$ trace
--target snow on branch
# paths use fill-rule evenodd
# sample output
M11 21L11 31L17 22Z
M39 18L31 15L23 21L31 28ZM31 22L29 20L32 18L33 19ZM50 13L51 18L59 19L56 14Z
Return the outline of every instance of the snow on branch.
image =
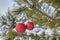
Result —
M53 17L49 16L48 14L44 12L40 9L39 10L37 6L39 6L33 3L31 5L29 1L25 1L31 6L29 7L39 12L53 20L55 23L60 23L60 21L59 21ZM50 10L51 6L49 6L49 8ZM53 8L54 7L52 7L52 8Z

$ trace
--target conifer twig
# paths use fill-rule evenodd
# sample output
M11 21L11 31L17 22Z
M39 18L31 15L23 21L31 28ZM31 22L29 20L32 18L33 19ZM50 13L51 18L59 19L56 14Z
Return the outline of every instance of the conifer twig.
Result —
M29 3L27 4L31 6L29 7L39 12L48 17L54 21L54 23L59 23L60 25L60 21L59 21L56 19L50 16L38 9L37 9L35 4L33 4L35 3L31 4L27 1L25 2Z

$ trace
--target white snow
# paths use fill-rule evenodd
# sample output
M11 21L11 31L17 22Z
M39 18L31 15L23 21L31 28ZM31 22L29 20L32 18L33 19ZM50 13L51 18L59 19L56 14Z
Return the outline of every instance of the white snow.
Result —
M50 36L54 36L54 31L52 29L48 28L45 30L45 34Z
M46 13L48 8L49 7L47 3L43 3L41 6L41 10Z
M29 22L32 22L31 19L28 19L23 23L26 24Z
M16 19L18 21L23 20L23 22L26 18L27 21L27 17L25 12L23 12L19 14Z
M38 36L42 35L45 30L41 28L39 32L37 34Z
M14 27L13 31L17 32L15 28Z
M28 35L31 35L32 34L32 30L25 29L27 30L24 32Z
M42 3L41 7L41 11L54 18L56 14L56 11L54 7L53 6L49 6L48 3Z
M49 9L50 13L54 13L55 12L55 8L53 6L49 6Z
M49 16L54 17L56 16L53 16L57 13L54 12L56 11L54 7L53 6L49 6L48 11Z
M7 32L9 28L9 26L5 25L4 25L0 27L0 37L4 37L2 36L6 35Z

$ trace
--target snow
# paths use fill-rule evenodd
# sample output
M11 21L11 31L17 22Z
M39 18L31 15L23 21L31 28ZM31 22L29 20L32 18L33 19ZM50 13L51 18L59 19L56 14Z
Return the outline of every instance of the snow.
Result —
M2 36L6 35L7 32L9 28L7 25L4 25L0 27L0 37L4 37Z
M49 6L48 11L49 16L50 16L54 17L55 11L56 11L54 7L53 6Z
M38 36L42 35L45 30L44 29L40 29L40 30L37 34Z
M49 28L45 30L45 34L50 36L54 36L54 31L51 29Z
M41 10L44 10L42 11L47 12L47 8L49 7L47 3L43 3L41 6Z
M37 28L41 27L37 24L33 27Z
M17 32L15 28L14 27L13 31Z
M32 22L31 19L27 19L24 23L25 25L29 22Z
M17 16L17 20L20 21L21 20L25 20L26 18L26 14L27 13L23 12L21 13Z
M49 6L48 3L42 3L41 7L41 11L54 18L56 14L56 11L54 7L53 6Z
M54 13L55 12L55 8L53 6L49 6L49 9L50 13Z
M24 13L20 14L19 14L17 18L19 20L20 20L24 17Z
M32 34L32 30L25 29L27 30L25 31L27 35L31 35Z

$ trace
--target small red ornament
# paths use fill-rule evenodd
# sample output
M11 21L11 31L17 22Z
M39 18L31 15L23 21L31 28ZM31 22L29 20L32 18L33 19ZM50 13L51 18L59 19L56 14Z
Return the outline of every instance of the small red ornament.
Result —
M35 25L31 22L28 22L26 25L27 29L29 30L33 30L34 26Z
M16 29L17 33L21 34L25 32L26 28L24 24L22 23L20 23L16 25Z

